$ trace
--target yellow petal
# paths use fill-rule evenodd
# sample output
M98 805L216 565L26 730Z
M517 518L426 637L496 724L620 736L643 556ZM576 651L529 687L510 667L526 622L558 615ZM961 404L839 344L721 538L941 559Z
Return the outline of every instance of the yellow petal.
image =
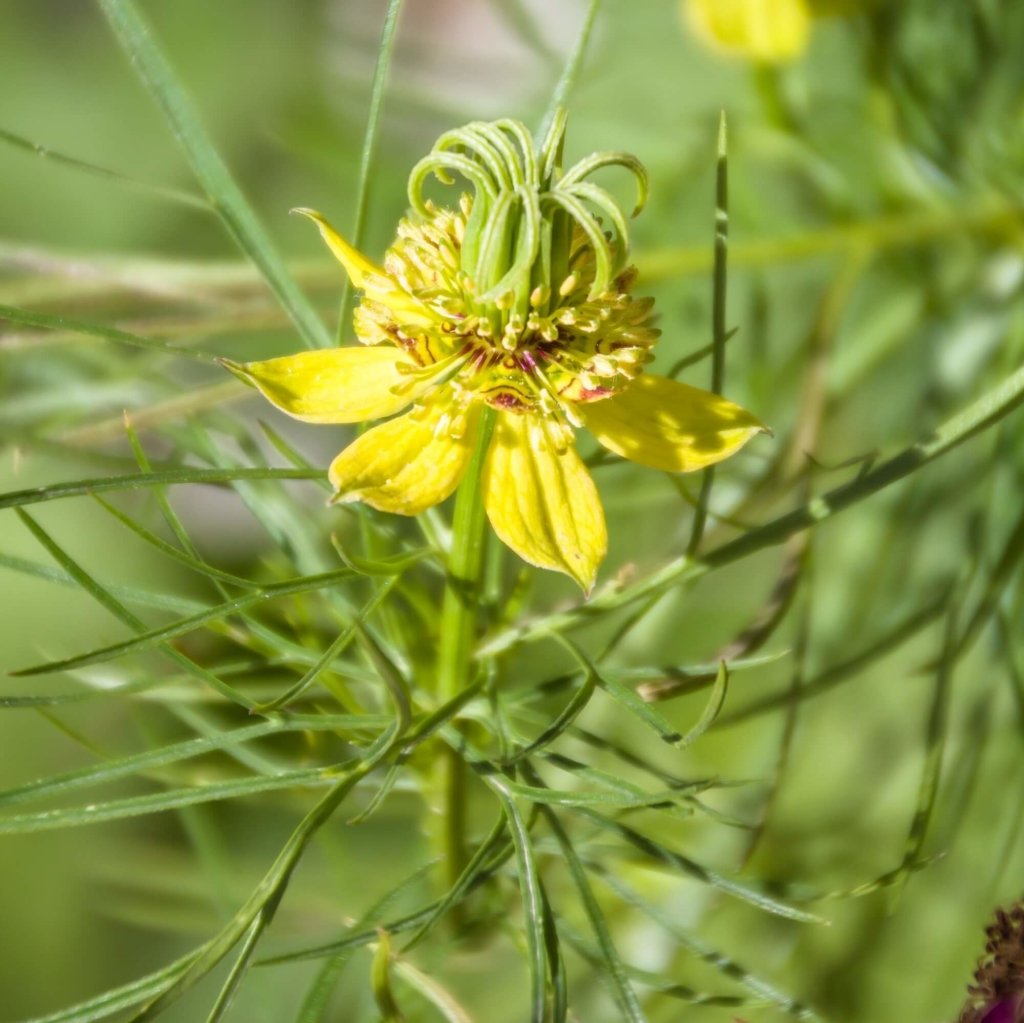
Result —
M592 478L571 444L560 454L543 419L500 412L484 467L484 502L489 519L498 537L524 560L539 567L569 574L587 593L592 589L596 574L607 548L607 535L602 505Z
M446 427L449 410L443 402L437 402L425 409L419 409L375 427L358 438L336 457L329 469L329 478L337 493L334 500L342 502L362 501L379 510L404 515L415 515L444 500L454 491L464 474L472 453L479 416L479 410L473 405L459 437L453 437Z
M373 263L341 237L319 212L306 208L296 208L291 211L305 216L316 223L322 236L335 256L344 267L353 285L366 292L367 298L387 306L399 324L413 326L433 326L440 320L418 300L408 293L380 267ZM358 309L356 315L357 334L364 343L375 344L382 339L378 326L372 318L361 317Z
M259 362L243 363L221 360L223 365L246 382L258 388L273 405L296 418L313 423L352 423L392 415L408 405L415 396L409 386L411 379L401 368L415 369L414 365L401 350L389 345L370 347L349 347L308 351ZM393 392L395 387L403 388L401 395Z
M361 253L347 242L341 236L319 212L308 208L294 208L293 212L309 218L318 226L321 236L346 271L353 285L358 288L364 288L366 275L383 275L384 271L369 260Z
M687 6L690 21L698 35L711 44L756 59L770 62L789 60L799 56L806 47L810 31L810 13L807 0L688 0Z
M603 446L617 454L649 467L672 472L688 472L704 468L733 454L753 436L766 429L755 417L737 405L709 392L663 377L645 374L630 383L626 389L613 397L578 406L587 426Z

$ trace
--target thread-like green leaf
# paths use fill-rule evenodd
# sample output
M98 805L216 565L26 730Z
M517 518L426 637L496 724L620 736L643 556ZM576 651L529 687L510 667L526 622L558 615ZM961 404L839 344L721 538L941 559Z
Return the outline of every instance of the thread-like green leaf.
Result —
M718 717L727 695L729 678L729 671L724 660L719 667L719 671L706 704L699 718L689 730L685 733L677 744L679 748L684 749L696 742L713 724Z
M631 986L612 938L603 913L593 893L584 867L569 836L556 815L549 807L543 807L541 812L555 836L581 900L597 941L603 966L602 975L611 988L624 1020L634 1023L646 1023L646 1019L636 995ZM535 776L531 779L536 784L541 780Z
M107 591L80 565L22 508L17 508L16 513L37 539L79 585L119 620L123 622L137 634L145 631L144 623ZM178 650L161 644L164 653L185 669L189 673L235 703L251 709L251 702L248 698L205 668L197 664Z
M726 877L698 863L690 858L668 848L620 822L611 820L590 809L579 807L573 811L581 814L604 830L613 832L651 860L665 865L774 915L805 923L824 923L823 918L789 905L754 887Z
M318 575L304 577L266 586L255 592L231 599L199 613L158 628L150 630L135 637L76 656L11 672L13 676L22 677L60 671L67 671L145 650L211 623L241 612L271 599L325 588L352 576L352 572L346 568Z
M321 470L259 468L188 469L184 468L147 473L127 474L59 483L0 494L0 509L101 492L140 489L170 485L197 484L224 484L241 481L262 480L314 480L324 475Z
M405 1019L394 993L391 981L391 953L390 936L386 930L380 929L378 933L378 940L371 967L371 985L375 1002L381 1017L381 1023L405 1023Z
M757 997L777 1006L785 1012L799 1019L818 1020L818 1015L806 1005L780 991L728 956L711 948L694 938L680 926L672 916L656 904L646 899L625 883L612 871L597 863L589 862L588 867L592 873L600 877L622 898L664 929L672 938L688 952L708 964L724 976L739 983Z
M198 195L178 189L135 179L117 171L88 162L54 150L4 129L0 129L0 140L51 162L110 181L115 184L125 186L153 196L207 212L212 212L211 204Z
M547 972L543 902L540 879L527 827L506 784L506 779L492 776L485 779L501 804L514 848L524 919L530 977L530 1023L545 1023Z
M313 981L299 1010L296 1023L324 1023L333 991L352 953L357 946L350 944L337 952L323 964ZM388 891L369 908L350 930L359 932L377 920L387 908L410 888L421 883L426 873L434 867L434 863L429 863L414 872L395 887ZM393 926L388 933L396 933Z
M156 101L208 199L239 246L258 268L309 347L330 345L330 336L311 305L293 281L263 228L204 129L172 67L160 48L152 31L138 12L132 0L98 0L99 5L140 78Z
M323 715L295 716L220 732L212 736L192 739L131 755L113 759L73 771L43 777L32 782L0 792L0 806L56 796L88 786L103 784L244 743L252 742L267 736L298 731L346 731L351 728L363 733L371 728L379 732L391 719L381 715Z
M200 785L78 807L0 818L0 834L13 834L46 831L106 822L167 811L181 807L244 797L266 792L327 785L338 775L335 768L317 768L284 772L275 776L260 776L219 783Z
M51 330L60 330L99 338L117 343L210 364L216 364L216 356L191 347L174 347L166 342L146 337L111 326L74 319L59 315L41 313L0 304L0 320Z
M202 949L197 949L166 966L143 977L62 1011L24 1021L24 1023L93 1023L130 1008L160 991L182 974L198 959Z
M550 101L538 134L539 139L545 136L555 117L558 110L567 106L570 95L575 85L583 64L590 38L600 5L601 0L590 0L589 4L574 45L565 62L560 76L554 87Z
M803 683L797 694L791 694L788 690L763 697L727 714L722 715L713 723L715 729L726 728L785 706L793 699L802 702L830 691L869 667L872 663L896 649L936 621L948 606L948 596L944 594L940 599L912 612L903 618L866 647L851 657L836 664Z
M253 955L269 921L270 911L265 908L257 914L244 938L240 951L222 987L207 1019L207 1023L221 1023L234 1000L242 983L252 964Z
M371 90L371 96L361 154L359 180L356 192L355 212L351 234L351 243L357 250L363 246L371 178L377 153L384 98L392 54L397 33L398 18L402 7L402 0L389 0L382 28ZM349 278L345 274L342 285L343 289L337 331L337 341L340 345L344 342L351 310L352 288Z
M725 370L725 351L728 335L726 308L728 281L728 233L729 227L727 125L725 112L721 111L719 120L716 171L716 203L714 229L714 256L712 298L712 345L711 392L719 395L723 393ZM716 467L712 465L703 470L698 498L686 551L691 558L696 555L700 547L706 525Z
M93 495L95 500L111 515L151 546L173 560L198 573L221 582L248 589L259 588L259 584L216 568L167 542L129 516L97 495Z

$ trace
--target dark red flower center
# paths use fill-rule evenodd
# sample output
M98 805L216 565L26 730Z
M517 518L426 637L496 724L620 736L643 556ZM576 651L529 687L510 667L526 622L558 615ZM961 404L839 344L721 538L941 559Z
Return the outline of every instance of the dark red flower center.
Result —
M1009 1000L1003 1000L988 1010L985 1015L981 1018L980 1023L1016 1023L1016 1015L1013 1001Z

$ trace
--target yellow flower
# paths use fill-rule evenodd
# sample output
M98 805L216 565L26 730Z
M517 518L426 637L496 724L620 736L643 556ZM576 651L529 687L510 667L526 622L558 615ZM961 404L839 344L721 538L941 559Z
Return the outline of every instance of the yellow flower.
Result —
M598 490L574 447L574 430L586 426L605 448L647 466L676 473L701 469L734 453L763 426L751 415L723 398L666 378L641 373L659 332L649 325L653 301L630 295L636 272L625 265L628 242L626 219L608 192L586 179L598 168L616 164L632 170L638 181L638 210L646 196L646 174L636 158L620 153L595 153L563 174L560 163L565 115L558 115L539 149L519 122L474 123L444 135L410 176L411 217L400 221L396 239L379 267L349 245L318 213L304 209L361 293L354 328L363 345L311 351L255 363L224 363L280 409L310 423L353 423L396 416L362 434L336 457L328 470L336 501L362 501L385 512L414 515L448 498L464 476L486 418L495 420L482 471L483 501L492 527L503 541L530 564L567 573L589 592L606 551L607 535ZM449 184L454 170L475 188L452 211L422 200L422 184L430 173Z
M712 46L765 62L783 62L800 56L806 48L810 34L811 12L808 0L684 0L689 20L697 34Z

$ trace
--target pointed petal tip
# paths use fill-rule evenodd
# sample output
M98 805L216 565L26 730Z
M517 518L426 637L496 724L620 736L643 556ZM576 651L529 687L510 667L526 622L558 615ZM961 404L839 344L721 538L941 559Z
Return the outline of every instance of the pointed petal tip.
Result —
M457 438L437 429L440 419L446 412L446 406L439 402L423 415L408 413L375 426L358 437L333 460L327 475L336 492L330 503L361 502L382 512L407 516L415 516L446 499L454 492L469 463L476 434L478 411L472 415L465 432Z
M601 444L614 453L651 468L669 472L693 472L732 456L758 433L771 433L771 429L746 410L718 395L672 379L644 373L625 390L609 398L588 404L584 410L587 426Z
M337 424L361 422L389 416L403 409L411 400L409 395L394 393L394 389L406 379L401 371L407 360L403 351L392 345L348 346L303 351L262 361L239 363L229 360L219 360L223 366L244 382L255 387L277 408L295 418L308 422Z
M342 237L321 213L311 208L303 207L291 208L291 213L303 216L316 224L324 241L345 270L355 287L363 289L367 275L382 275L383 271L373 263L362 253Z
M248 386L257 387L245 364L223 357L217 357L216 362Z
M514 546L505 537L498 533L500 539L519 557L526 563L545 571L551 571L565 576L572 580L581 590L585 602L589 601L593 594L596 585L597 571L596 566L590 574L574 571L573 567L565 563L555 563L550 560L539 560L528 551L519 546Z
M358 491L339 491L332 494L327 501L328 506L335 506L345 504L357 503L360 499L360 495Z

